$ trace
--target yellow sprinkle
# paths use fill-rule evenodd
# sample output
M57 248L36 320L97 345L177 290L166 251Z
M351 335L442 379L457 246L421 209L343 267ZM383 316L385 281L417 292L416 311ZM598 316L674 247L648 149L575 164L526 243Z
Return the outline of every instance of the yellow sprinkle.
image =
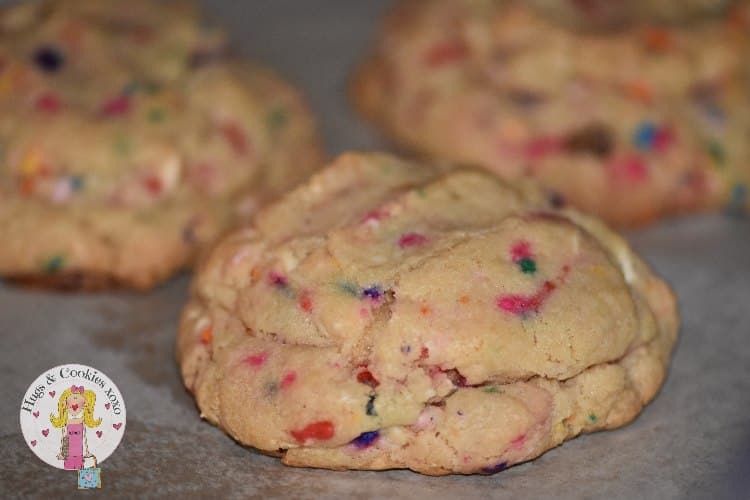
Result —
M21 172L25 175L33 175L39 172L40 168L42 164L42 157L36 150L32 150L27 153L22 161L21 166Z

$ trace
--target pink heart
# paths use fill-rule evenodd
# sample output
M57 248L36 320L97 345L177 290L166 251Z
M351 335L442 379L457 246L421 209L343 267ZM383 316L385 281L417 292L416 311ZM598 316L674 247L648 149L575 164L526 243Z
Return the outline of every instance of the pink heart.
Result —
M106 409L110 409L110 403L106 403L105 406Z
M36 418L38 418L40 414L40 412L38 411L34 412L33 411L33 416Z
M112 424L112 425L115 430L119 430L121 428L122 424L123 423L119 423L115 424Z
M74 412L75 411L77 410L79 405L75 404L73 405L71 405L71 406Z
M54 397L56 393L56 391L50 391L49 394L50 397Z
M49 433L49 429L46 429L42 430L42 432L43 436L47 437Z
M91 473L87 473L84 479L87 481L91 481L92 477L92 474Z
M96 434L100 439L103 433L102 432L102 431L96 431Z
M36 440L33 440L29 443L33 446L32 447L36 446L37 442Z

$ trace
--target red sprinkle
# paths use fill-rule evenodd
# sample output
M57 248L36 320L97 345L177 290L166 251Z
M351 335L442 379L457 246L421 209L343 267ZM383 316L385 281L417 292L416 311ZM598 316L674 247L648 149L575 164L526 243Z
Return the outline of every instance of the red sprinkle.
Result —
M242 128L236 122L228 122L221 125L219 129L221 133L232 148L235 153L239 155L247 155L250 149L248 140Z
M287 373L283 376L283 377L280 383L280 387L283 389L287 388L295 382L297 377L296 372L292 371Z
M653 144L653 148L658 152L663 152L671 146L676 142L676 135L673 129L667 126L663 126L658 129L655 135Z
M425 236L418 233L408 233L401 236L398 243L401 248L413 247L414 246L419 246L426 243L427 239Z
M208 325L201 333L200 340L202 344L207 345L211 343L212 339L212 327Z
M331 439L334 435L334 426L332 422L327 420L325 421L318 421L310 424L300 430L293 430L289 432L297 442L302 443L309 439L322 440L326 440Z
M357 373L357 382L367 385L371 387L377 387L380 383L372 374L369 370L365 370Z
M429 356L429 349L426 347L422 347L420 353L420 355L418 359L422 360L423 359L427 359Z
M299 302L300 307L307 313L311 313L313 308L312 301L310 297L309 292L305 291L300 295Z
M286 277L278 273L271 271L268 275L268 280L269 284L276 286L282 287L286 287L288 284Z
M461 40L452 40L441 43L430 48L424 55L424 63L429 67L438 67L457 62L467 58L469 54L469 47Z
M510 443L511 448L515 449L519 449L523 447L524 444L526 439L526 435L522 434L515 439Z
M54 94L50 93L46 93L38 97L35 102L35 106L38 111L54 114L58 112L62 107L60 99Z
M121 115L127 113L131 107L131 101L129 96L125 95L121 95L106 102L102 107L101 114L106 117L112 117Z
M248 356L242 361L248 364L253 367L261 367L267 360L268 356L266 352L264 352L257 354Z
M163 187L161 179L157 176L153 175L149 175L149 176L145 178L143 182L148 192L154 195L159 195L162 191Z
M526 241L518 241L511 249L511 258L514 263L518 263L520 260L532 258L532 254L530 248L530 243Z

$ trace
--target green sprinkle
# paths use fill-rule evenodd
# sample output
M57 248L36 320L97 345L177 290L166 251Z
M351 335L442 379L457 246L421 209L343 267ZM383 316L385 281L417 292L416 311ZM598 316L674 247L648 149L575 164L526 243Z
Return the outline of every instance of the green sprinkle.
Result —
M377 414L374 408L374 402L376 398L376 396L375 395L371 395L368 400L367 404L366 405L366 414L370 416L377 416Z
M274 132L280 129L286 125L289 119L289 115L285 107L280 106L276 106L270 110L267 117L267 123L270 130Z
M597 417L594 413L590 414L589 413L588 420L592 423L596 422L597 418Z
M161 108L151 108L148 113L148 120L152 123L159 123L163 122L166 117L165 111Z
M342 291L348 295L356 297L360 296L359 295L359 290L356 284L349 282L342 282L338 284L338 288Z
M415 191L418 196L423 199L427 197L427 194L424 188L417 188Z
M44 272L50 274L54 274L60 271L64 266L64 257L60 255L55 255L48 260L44 263L43 268Z
M114 148L117 153L123 155L129 155L132 151L133 146L130 138L124 135L118 135L115 139L114 144Z
M498 388L495 386L488 386L483 389L483 392L488 393L496 393L500 392Z
M518 263L522 272L526 274L533 274L537 271L536 264L534 260L529 258L522 258Z
M724 166L726 162L726 153L723 147L719 142L715 141L711 141L708 145L708 152L711 157L718 166Z

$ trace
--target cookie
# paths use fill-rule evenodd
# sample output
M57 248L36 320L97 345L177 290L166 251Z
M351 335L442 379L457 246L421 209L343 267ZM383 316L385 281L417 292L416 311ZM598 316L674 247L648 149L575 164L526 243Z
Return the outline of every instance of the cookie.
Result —
M192 262L198 252L229 226L242 220L257 206L308 176L321 161L321 149L311 114L299 94L271 70L244 61L228 51L226 35L186 2L134 1L51 0L5 8L0 14L0 225L5 242L0 249L0 274L14 281L64 288L89 289L123 286L146 290Z
M558 23L551 17L520 2L426 0L401 3L388 18L373 55L360 67L352 86L353 98L360 112L400 144L425 155L485 167L508 179L535 177L556 203L569 203L623 227L642 224L663 216L709 210L745 210L748 206L750 99L748 89L748 11L733 9L727 16L682 26L636 23L610 32L578 32Z
M534 458L578 434L619 427L632 420L655 395L663 381L679 324L672 292L620 238L595 219L571 210L552 207L538 190L524 181L508 183L482 170L437 168L404 162L388 155L350 153L256 215L252 224L224 238L200 266L178 332L177 355L185 385L194 394L202 416L241 443L280 457L285 465L341 469L408 468L425 474L492 473Z

